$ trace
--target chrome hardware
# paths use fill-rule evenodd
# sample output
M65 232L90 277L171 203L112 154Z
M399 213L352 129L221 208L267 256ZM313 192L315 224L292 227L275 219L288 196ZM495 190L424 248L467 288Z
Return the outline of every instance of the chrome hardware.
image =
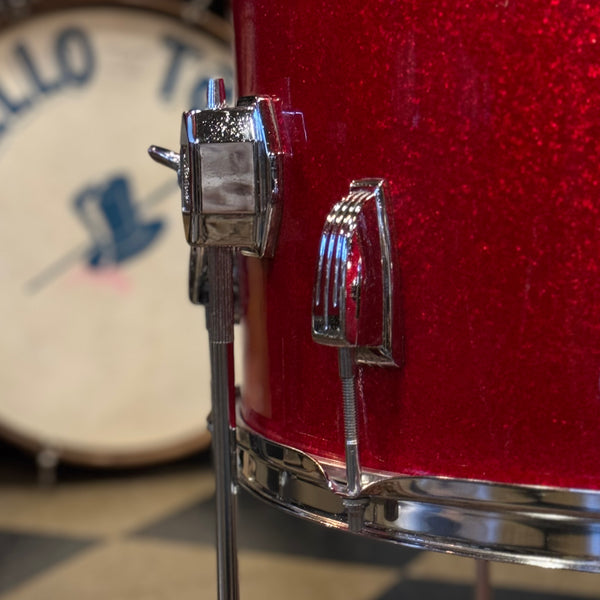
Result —
M60 453L51 447L43 447L38 451L36 456L38 484L42 487L51 487L57 484L58 469L60 461Z
M319 343L338 347L339 372L342 388L344 418L347 496L344 500L349 526L354 531L361 531L365 503L360 496L362 491L361 470L359 456L356 411L354 363L384 366L396 366L392 348L392 298L393 290L390 236L385 205L385 181L380 179L352 181L349 195L336 204L327 217L321 238L313 298L312 327L313 339Z
M339 351L339 373L342 386L343 396L344 402L343 406L344 412L346 447L347 468L347 482L348 492L350 496L357 496L361 490L361 478L360 467L358 457L358 435L357 433L354 370L354 359L352 350L348 348L341 348Z
M189 297L193 303L207 303L207 324L210 346L212 414L212 439L216 475L218 596L220 600L236 600L239 596L236 531L237 495L235 452L235 415L230 413L234 405L233 354L234 292L234 249L258 257L271 255L275 244L279 214L278 192L282 152L273 100L263 97L241 99L235 108L226 107L224 80L214 79L209 82L206 110L194 110L184 113L181 131L181 149L179 154L156 146L149 148L151 158L177 172L182 194L182 212L186 238L191 247L189 269Z
M174 170L179 173L180 165L180 155L173 151L157 146L151 146L149 150L151 156L156 162Z
M393 289L390 233L386 213L386 189L384 180L380 179L352 181L350 188L350 194L337 203L327 217L320 241L319 255L313 301L312 330L313 339L322 344L355 349L357 363L385 366L397 366L392 343L392 327Z
M361 534L430 550L446 552L478 559L495 560L544 567L571 569L600 573L600 492L508 484L440 477L390 475L365 469L362 474L363 488L361 497L365 503ZM345 485L343 464L313 457L301 451L266 439L241 424L237 427L238 455L241 463L240 484L253 493L293 514L339 529L348 528L343 492ZM283 478L287 482L283 488L279 483Z
M234 321L233 282L233 253L231 248L214 247L207 249L208 269L208 276L210 283L210 297L207 309L207 327L209 335L209 342L211 369L211 398L213 421L212 444L215 468L217 517L217 561L218 595L219 600L239 600L239 585L237 555L237 474L234 468L234 451L231 442L233 425L230 411L234 401L233 326Z
M209 292L208 259L205 247L192 246L190 249L189 268L188 285L188 293L190 301L194 304L208 306L209 300ZM242 310L240 295L239 272L238 261L233 261L233 285L234 307L234 323L239 324L241 320Z
M154 146L149 149L150 155L158 162L178 171L182 193L182 212L187 242L193 246L217 246L234 247L251 256L271 256L274 249L280 215L279 197L281 170L282 147L273 99L266 97L249 97L240 99L236 107L226 107L223 83L213 82L209 87L208 109L183 113L180 154Z
M475 596L475 600L492 600L492 594L489 564L488 560L478 559L476 561L476 575Z
M190 249L188 287L188 293L190 301L194 304L208 306L209 294L208 265L207 255L204 248L192 246Z
M364 501L358 497L362 491L361 470L359 456L356 410L354 364L355 360L353 348L338 348L339 374L342 386L345 442L346 473L347 485L347 496L344 500L348 519L348 524L351 531L356 532L361 531L364 512Z

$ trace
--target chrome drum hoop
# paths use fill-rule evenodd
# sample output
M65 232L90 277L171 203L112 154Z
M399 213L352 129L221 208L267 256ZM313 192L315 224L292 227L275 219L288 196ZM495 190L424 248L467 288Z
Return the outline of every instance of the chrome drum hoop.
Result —
M362 497L365 507L361 534L424 549L451 553L469 557L553 568L561 568L600 573L600 492L537 486L513 485L471 480L407 476L365 472ZM293 448L270 441L242 426L237 428L237 450L239 481L247 490L293 514L339 529L348 529L347 516L344 506L343 481L344 465L319 460Z

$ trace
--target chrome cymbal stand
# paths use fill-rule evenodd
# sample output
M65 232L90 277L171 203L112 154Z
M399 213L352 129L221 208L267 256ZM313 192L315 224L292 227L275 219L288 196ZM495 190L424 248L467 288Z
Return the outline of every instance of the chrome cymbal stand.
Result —
M237 502L237 483L235 437L235 402L233 348L234 305L233 264L235 251L240 250L245 254L258 257L272 255L276 237L279 209L278 199L280 164L282 152L273 99L265 97L242 98L236 107L227 107L223 79L209 81L207 109L190 111L183 114L180 154L153 145L149 150L151 157L160 163L177 171L182 194L182 211L186 238L191 247L189 291L192 302L208 301L207 314L211 367L211 393L213 424L212 443L216 475L218 600L239 600L236 530ZM207 264L207 278L203 268L204 256ZM202 289L207 280L208 290Z

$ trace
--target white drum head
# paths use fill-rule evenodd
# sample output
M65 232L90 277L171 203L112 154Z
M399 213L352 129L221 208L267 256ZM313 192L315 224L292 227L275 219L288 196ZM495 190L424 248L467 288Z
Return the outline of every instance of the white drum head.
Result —
M0 37L0 182L2 214L0 221L0 312L4 323L0 346L0 428L7 437L33 449L54 449L62 459L96 465L135 465L167 459L209 445L206 419L210 405L210 372L204 310L187 302L188 247L184 239L176 177L150 160L145 150L151 143L177 148L179 118L202 93L207 77L222 75L231 83L231 58L226 47L211 36L154 13L111 8L88 8L44 14L4 31Z

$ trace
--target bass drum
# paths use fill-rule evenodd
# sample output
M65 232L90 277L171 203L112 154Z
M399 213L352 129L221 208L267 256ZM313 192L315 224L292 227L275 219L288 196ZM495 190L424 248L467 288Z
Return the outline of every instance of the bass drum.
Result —
M0 170L3 214L0 225L0 310L4 320L0 351L0 429L5 437L33 451L49 450L61 460L97 466L141 465L171 459L210 445L206 422L210 404L208 352L199 354L198 330L188 325L203 318L197 307L181 304L188 258L180 243L179 191L168 174L147 169L146 147L152 139L168 139L183 108L205 96L206 77L218 71L231 83L232 72L227 23L210 12L193 10L192 2L145 2L146 10L134 9L140 2L46 2L30 3L31 13L24 19L9 13L0 35Z
M248 259L245 379L238 439L244 485L280 506L323 523L405 543L477 557L600 571L600 67L598 61L600 6L575 2L419 2L376 0L304 0L237 0L234 4L239 96L265 95L279 100L282 135L288 146L282 179L282 222L273 259Z

